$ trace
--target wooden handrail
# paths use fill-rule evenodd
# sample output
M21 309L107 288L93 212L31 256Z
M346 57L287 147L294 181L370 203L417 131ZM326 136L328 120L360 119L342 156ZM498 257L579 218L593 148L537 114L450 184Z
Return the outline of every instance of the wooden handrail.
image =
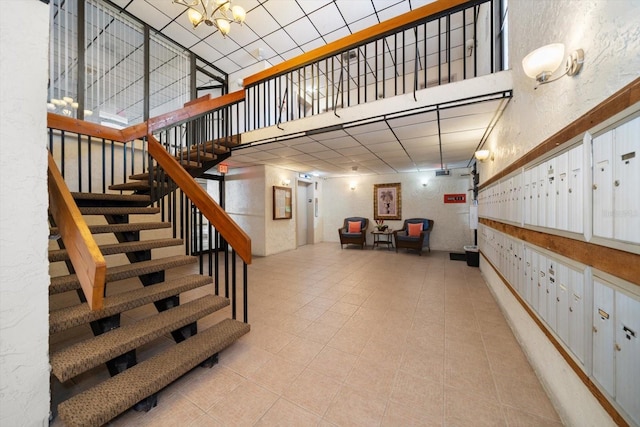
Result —
M130 126L121 130L90 122L80 120L48 112L47 124L49 128L66 131L98 138L103 138L117 142L125 143L142 138L149 133L178 124L192 118L200 116L210 111L243 101L246 93L242 90L215 98L192 104L188 103L183 108L152 118L142 123Z
M332 56L396 31L401 28L409 26L426 18L449 10L469 2L468 0L439 0L383 22L322 46L245 78L243 82L245 87L249 87L269 79L299 68L322 59Z
M72 264L90 308L94 310L102 309L103 304L106 270L106 264L103 256L74 200L63 179L50 152L48 156L49 200L49 208L57 226Z
M153 157L169 176L180 188L187 197L199 208L202 213L215 227L221 234L225 240L229 243L244 262L250 265L252 256L251 251L251 239L188 173L164 148L153 135L149 134L147 138L149 154Z

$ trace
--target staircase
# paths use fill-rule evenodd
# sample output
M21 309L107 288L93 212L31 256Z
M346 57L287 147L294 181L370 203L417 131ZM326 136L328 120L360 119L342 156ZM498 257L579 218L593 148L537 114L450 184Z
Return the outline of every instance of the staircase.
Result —
M162 230L172 227L171 223L155 221L159 208L150 207L150 196L138 194L129 195L84 193L71 193L107 261L104 307L93 312L86 303L80 285L61 240L48 254L53 267L50 287L50 359L52 374L52 398L54 402L63 400L57 407L58 414L66 426L100 426L132 407L147 411L156 405L155 393L199 365L212 366L217 360L217 354L250 330L249 324L227 318L204 330L198 328L198 321L230 305L229 300L203 288L212 284L211 277L188 273L189 267L198 261L195 257L184 255L183 240L162 236ZM104 376L104 364L111 377L66 399L61 398L74 384L76 378L97 373L93 383ZM141 215L152 215L153 221L143 221ZM59 233L54 224L50 230L52 237Z

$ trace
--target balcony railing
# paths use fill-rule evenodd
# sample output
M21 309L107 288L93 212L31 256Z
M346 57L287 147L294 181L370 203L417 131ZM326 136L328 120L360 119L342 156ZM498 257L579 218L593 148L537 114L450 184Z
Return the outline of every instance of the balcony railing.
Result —
M493 73L503 69L502 4L501 0L480 0L467 2L459 0L441 0L319 48L245 79L246 102L245 126L247 131L281 124L285 122L328 112L338 115L340 109L388 97L415 92L421 89Z

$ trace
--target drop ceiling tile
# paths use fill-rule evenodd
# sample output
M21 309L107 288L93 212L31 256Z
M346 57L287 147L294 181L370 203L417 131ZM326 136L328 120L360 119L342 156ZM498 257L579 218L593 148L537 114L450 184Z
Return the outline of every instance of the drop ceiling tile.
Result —
M304 53L304 51L297 47L281 54L280 56L285 60L288 60L300 55Z
M322 7L323 7L332 2L332 0L296 0L299 6L303 9L306 14L309 14L317 10Z
M313 153L313 156L317 158L322 160L326 160L333 159L338 157L342 157L343 156L339 153L335 151L331 150L325 150L327 151L322 151Z
M247 17L243 25L249 26L255 33L262 37L263 37L281 28L274 18L265 10L264 6L259 6L247 13Z
M158 6L157 4L146 1L137 0L139 1L133 1L125 10L135 16L145 16L145 22L151 27L157 30L164 28L171 20L176 15L181 12L181 10L172 8L165 14Z
M201 42L192 47L191 49L194 53L207 61L213 63L224 56L224 55L219 52L212 46L202 41Z
M357 146L360 147L361 145L351 137L342 137L340 138L336 138L328 140L320 141L322 144L328 148L335 149L341 149L353 147Z
M377 153L378 153L382 156L387 152L399 150L398 149L400 146L398 142L387 142L383 143L380 143L376 144L368 145L368 147L372 152Z
M465 142L478 144L480 141L485 131L484 129L477 129L444 134L441 135L442 144L445 145L459 143L465 143Z
M397 138L392 131L388 129L381 130L367 133L357 134L359 135L354 136L360 143L364 145L368 145L377 144L385 142L397 142Z
M226 57L222 57L215 62L216 67L226 72L229 72L226 70L230 70L235 69L239 66L237 64Z
M350 33L348 26L344 26L342 27L323 36L323 37L327 43L333 42L348 36L351 35L351 31Z
M192 30L187 28L183 26L177 22L172 22L162 31L166 36L185 47L189 48L194 45L198 43L200 39ZM205 33L199 34L201 38L207 35Z
M352 154L348 155L348 157L355 161L360 162L371 160L379 160L379 158L374 154L370 152L365 152L367 153L357 154Z
M244 46L254 42L260 38L250 27L243 25L242 26L232 25L231 33L225 38L230 38L240 46Z
M228 55L233 52L237 51L240 47L237 43L230 38L224 38L218 34L214 34L214 37L208 42L213 45L215 49L222 53L224 55Z
M302 18L285 27L285 31L296 41L297 45L301 46L307 43L320 37L320 35L306 16Z
M358 154L362 154L369 153L371 152L359 144L357 147L341 148L335 151L337 151L344 156L354 156Z
M278 148L269 150L270 152L271 153L281 157L285 157L302 154L300 151L290 147L285 147L281 148Z
M375 12L372 3L369 1L338 0L337 0L336 0L335 4L339 9L342 15L348 24L350 24L361 19L364 16L372 16Z
M403 1L397 2L389 7L389 1L373 1L378 11L378 15L381 22L383 22L399 15L409 12L409 3Z
M345 26L346 24L336 5L332 2L312 13L308 14L310 20L321 34L327 34Z
M379 21L376 15L370 15L363 18L353 22L349 23L348 28L354 33L366 29L379 23Z
M269 8L270 4L265 4L269 12L282 27L286 26L292 22L297 20L304 16L304 12L299 6L296 2L288 2L285 7L270 7Z
M268 35L263 38L264 42L268 45L275 51L281 51L285 52L294 48L297 46L293 39L283 30L278 30Z
M300 146L295 145L296 149L297 149L305 153L318 153L326 150L326 146L322 145L321 143L315 142L310 142L312 143L307 143Z
M325 45L326 43L322 38L318 38L316 39L311 41L301 46L301 49L306 52L308 52L312 50Z
M240 49L226 56L229 59L243 68L247 67L254 64L258 61L244 49Z
M269 160L273 160L279 158L279 156L275 154L270 151L260 151L253 153L250 157L254 159L264 161Z

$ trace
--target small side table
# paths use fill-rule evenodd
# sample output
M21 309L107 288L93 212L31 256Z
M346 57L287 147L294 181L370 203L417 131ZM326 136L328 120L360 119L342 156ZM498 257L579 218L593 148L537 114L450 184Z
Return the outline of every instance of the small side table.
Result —
M381 244L386 244L389 251L394 247L392 238L393 234L393 230L388 229L383 231L376 230L370 231L373 236L373 242L372 249Z

